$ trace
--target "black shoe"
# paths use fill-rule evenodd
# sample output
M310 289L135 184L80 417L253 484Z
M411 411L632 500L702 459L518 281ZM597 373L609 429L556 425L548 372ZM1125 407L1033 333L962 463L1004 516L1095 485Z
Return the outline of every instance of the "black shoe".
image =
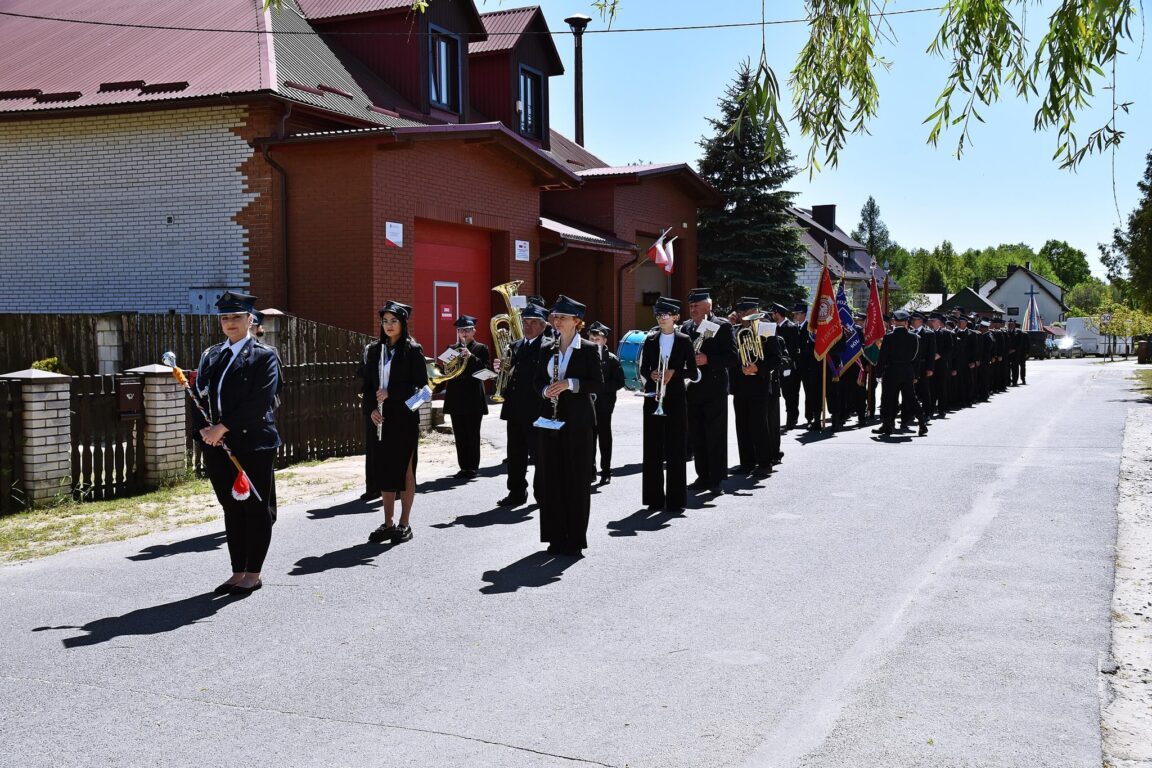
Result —
M784 451L779 451L773 463L773 465L781 463L784 456Z
M463 470L463 469L455 473L454 477L458 479L468 479L475 478L478 474L478 470Z
M664 509L664 504L648 504L646 507L647 511L651 512L655 512L660 511Z
M918 436L926 436L928 433L928 429L927 425L920 425L918 432Z
M213 593L217 595L230 594L234 584L226 582L214 588Z
M379 543L393 538L398 530L397 526L394 525L382 524L370 534L368 539L370 543Z
M610 472L604 472L600 474L599 481L600 485L606 485L611 483L611 476Z
M510 493L509 494L496 502L497 506L504 507L515 507L523 505L528 502L526 495L521 495Z
M873 433L879 435L888 436L892 434L892 428L884 426L877 428L872 430Z
M700 480L698 480L686 485L687 489L692 490L703 490L708 487L707 483Z
M250 587L245 587L237 585L232 585L228 593L234 595L248 595L262 588L262 581L259 581Z
M753 469L753 465L744 464L740 464L730 470L732 474L743 475L747 475L751 473Z
M819 431L820 427L818 423L812 422L805 427L806 431L813 432Z
M709 493L716 495L722 495L724 491L720 485L715 485L708 488Z
M749 474L750 477L755 478L767 478L772 472L771 467L760 466L752 470Z
M401 543L409 541L413 538L413 533L410 526L404 526L402 527L398 527L392 538L393 543Z
M553 555L561 554L562 550L558 545L554 544L549 544L545 553Z

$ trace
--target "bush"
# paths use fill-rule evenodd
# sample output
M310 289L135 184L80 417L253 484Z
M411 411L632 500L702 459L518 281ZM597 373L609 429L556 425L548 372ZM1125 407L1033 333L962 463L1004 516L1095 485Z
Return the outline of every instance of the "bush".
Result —
M43 358L32 363L31 369L45 371L67 375L73 375L73 372L56 357Z

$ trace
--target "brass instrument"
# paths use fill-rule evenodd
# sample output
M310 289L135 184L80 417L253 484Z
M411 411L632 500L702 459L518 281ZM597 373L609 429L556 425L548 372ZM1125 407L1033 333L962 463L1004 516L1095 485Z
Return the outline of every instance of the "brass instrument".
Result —
M699 333L696 338L692 342L694 355L701 354L703 343L714 336L714 331L707 333ZM702 371L698 368L694 379L686 380L685 386L698 383L702 380Z
M462 355L458 355L445 365L443 371L437 371L434 359L426 358L426 364L428 368L428 385L434 388L446 382L459 377L464 371L467 366L467 358ZM449 347L455 349L464 349L462 344L458 343Z
M665 415L663 409L663 404L666 392L667 384L665 379L669 361L668 357L661 355L657 369L656 395L657 403L654 415L659 416Z
M755 313L741 318L750 325L740 327L736 332L736 341L742 367L751 366L764 359L763 345L759 332L759 321L764 317L764 313Z
M508 310L506 314L494 315L489 323L497 358L501 360L500 370L497 376L492 397L494 403L504 402L503 392L509 381L512 371L510 348L512 343L524 338L524 332L521 311L512 305L512 298L523 281L517 280L494 286L492 291L498 293L504 300Z

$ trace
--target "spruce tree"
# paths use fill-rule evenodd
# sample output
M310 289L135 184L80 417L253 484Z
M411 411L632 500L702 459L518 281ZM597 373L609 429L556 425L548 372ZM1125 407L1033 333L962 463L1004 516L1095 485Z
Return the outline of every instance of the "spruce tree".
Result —
M861 220L859 226L851 234L852 238L865 246L869 255L878 262L884 262L888 252L893 246L887 226L880 220L880 209L873 197L869 196L861 211Z
M703 154L699 164L700 175L725 196L724 208L702 211L699 221L699 280L712 288L719 305L730 307L741 295L755 295L766 301L790 302L804 298L804 291L797 283L797 275L803 264L805 250L800 238L800 230L787 210L796 194L781 188L796 174L789 154L769 162L765 157L763 128L754 121L744 121L739 131L729 131L740 112L739 96L752 86L753 76L749 62L745 61L719 101L720 117L709 121L714 134L699 141Z

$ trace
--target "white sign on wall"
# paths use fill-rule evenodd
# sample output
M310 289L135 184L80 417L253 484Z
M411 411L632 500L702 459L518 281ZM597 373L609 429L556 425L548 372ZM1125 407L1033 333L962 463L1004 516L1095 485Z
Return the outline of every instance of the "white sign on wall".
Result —
M391 247L399 248L403 247L403 223L388 221L386 224L386 244Z
M530 245L529 241L523 240L515 240L515 260L518 261L526 262L530 260Z

